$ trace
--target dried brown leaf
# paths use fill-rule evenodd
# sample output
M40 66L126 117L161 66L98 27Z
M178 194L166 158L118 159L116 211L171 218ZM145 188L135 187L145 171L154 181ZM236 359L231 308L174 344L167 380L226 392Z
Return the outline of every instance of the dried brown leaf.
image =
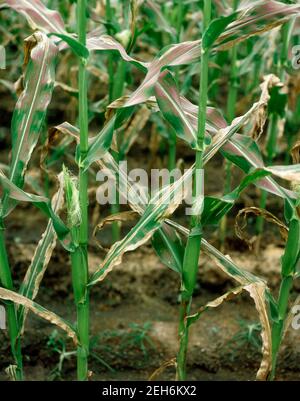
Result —
M288 230L287 226L283 223L275 216L271 213L266 210L255 207L248 207L239 211L236 217L235 222L235 231L237 236L242 240L246 242L250 249L252 249L253 244L256 239L256 237L249 238L245 232L245 229L247 225L247 219L249 215L253 215L261 217L265 220L276 225L279 229L282 237L286 242L288 234Z

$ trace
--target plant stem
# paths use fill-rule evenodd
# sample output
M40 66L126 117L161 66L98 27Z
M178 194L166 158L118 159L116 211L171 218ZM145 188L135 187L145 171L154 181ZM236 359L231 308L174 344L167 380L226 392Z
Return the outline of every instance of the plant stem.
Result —
M300 218L294 218L290 221L289 232L284 254L282 258L281 271L282 279L279 294L277 305L278 305L278 315L272 326L272 371L270 377L272 381L275 377L277 358L284 330L284 326L286 319L290 293L293 285L293 281L296 269L300 256L299 249L294 245L298 243L300 235Z
M190 310L190 305L188 302L182 301L180 306L179 327L179 349L177 357L177 380L185 380L186 376L186 361L188 344L188 340L189 332L185 322Z
M8 325L11 347L12 354L14 358L16 366L16 379L21 381L23 378L23 373L22 354L21 349L20 330L17 318L15 305L11 302L6 302L6 309ZM13 283L6 249L5 244L5 238L4 234L5 228L2 219L0 221L0 265L1 263L0 272L0 278L1 284L5 289L13 290Z
M184 4L183 0L178 0L178 4L177 11L178 12L177 17L176 32L177 30L177 41L179 44L180 40L180 35L184 18Z
M196 213L191 216L191 227L185 251L183 265L181 300L181 305L179 329L179 336L180 344L177 359L177 376L178 380L185 380L186 374L186 360L188 344L188 338L189 330L186 318L189 311L195 286L196 284L200 251L202 237L201 214L201 205ZM208 73L209 51L202 51L200 78L199 101L198 124L195 174L193 178L193 197L197 204L204 195L203 192L204 183L203 164L203 158L206 118L207 103L208 97ZM211 19L211 0L204 0L203 24L202 33L207 29Z
M79 345L77 349L77 376L79 381L87 380L88 376L89 333L89 294L87 289L88 277L88 254L87 250L88 242L88 172L85 172L81 166L79 166L79 198L81 214L81 223L79 229L79 237L78 246L72 256L72 270L75 299L77 310L77 326L79 341ZM80 151L80 159L84 160L88 150L88 110L87 87L86 59L81 59L79 65L79 74L78 78L79 94L79 103ZM81 44L86 45L86 0L77 0L77 14L78 38Z
M108 58L108 64L109 84L109 102L110 104L113 100L113 78L114 74L113 61L113 56L110 51ZM106 16L106 21L108 25L107 28L107 32L110 36L111 34L111 28L110 26L112 15L110 0L106 0L106 10L105 8Z
M169 148L168 161L168 168L170 172L176 168L176 164L177 138L176 131L171 127L170 127L169 131L168 150ZM180 36L182 28L182 26L184 18L184 5L183 0L178 0L177 15L176 26L177 38L177 43L180 43ZM179 77L180 67L175 68L175 76L177 85L179 81Z
M176 134L175 130L171 127L170 126L169 141L169 147L168 164L168 168L170 172L176 168Z

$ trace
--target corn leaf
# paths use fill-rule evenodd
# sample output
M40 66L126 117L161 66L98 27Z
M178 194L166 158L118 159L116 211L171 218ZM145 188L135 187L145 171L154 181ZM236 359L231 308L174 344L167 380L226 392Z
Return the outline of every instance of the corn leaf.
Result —
M55 78L55 60L57 52L57 47L48 39L46 35L40 32L37 32L29 38L28 43L33 43L34 46L30 53L29 60L26 69L24 82L25 84L24 89L17 103L13 114L12 127L12 153L10 167L10 181L21 188L24 182L24 176L27 166L40 135L47 110L47 107L51 99ZM8 203L8 197L4 194L3 204L4 214L15 205Z
M176 230L172 230L171 228L164 224L153 234L152 239L152 245L160 259L166 266L173 270L181 275L183 269L184 247L183 243L181 239Z
M270 167L265 167L260 151L255 141L248 136L236 134L251 118L255 117L255 121L259 121L258 126L260 127L264 125L266 109L270 98L270 91L273 87L277 87L280 83L279 79L273 75L267 75L261 85L262 92L260 98L244 115L233 120L230 126L226 126L226 122L218 112L214 109L208 110L208 120L206 126L206 130L212 137L212 143L207 146L204 153L204 163L207 163L215 154L219 150L227 158L242 169L248 175L252 169L262 169L282 178L291 179L293 176L295 181L298 177L298 166ZM163 73L156 85L156 95L158 104L165 118L172 126L175 130L178 136L194 147L196 142L196 135L198 123L198 107L194 105L183 97L180 97L173 78L169 73ZM282 187L273 180L274 179L268 176L256 183L257 186L286 199L291 203L290 199L297 198L296 194Z
M114 131L121 126L124 121L132 114L134 108L132 108L117 110L115 114L105 125L99 134L94 137L89 139L89 146L87 154L84 160L79 160L79 148L77 148L77 159L83 167L85 171L89 168L92 163L100 160L110 148L112 143L113 135Z
M124 253L136 249L150 239L155 231L160 227L162 222L168 215L172 214L181 202L184 197L186 185L192 177L192 169L189 169L183 176L172 185L164 187L151 198L140 219L127 235L120 241L114 244L111 248L101 266L92 276L89 283L90 286L95 284L99 281L102 281L115 265L120 264Z
M219 37L225 30L227 26L237 18L238 14L237 12L227 16L218 18L213 20L210 24L206 30L203 35L202 42L202 47L204 51L205 51L212 47L212 46Z
M74 328L67 322L54 313L48 310L42 306L23 296L13 291L5 289L0 287L0 299L13 302L18 305L20 305L28 309L38 316L55 325L63 330L74 342L76 344L78 343L77 334Z
M25 16L33 30L38 29L43 31L47 33L51 33L55 32L64 34L66 32L63 20L58 12L49 9L44 5L42 1L38 0L6 0L6 4L18 12Z
M68 45L73 51L76 55L82 58L87 59L89 56L89 50L77 40L73 37L71 35L56 33L52 33L48 35L49 37L53 36L57 37L61 39L68 44Z
M237 134L220 150L222 154L240 168L247 174L254 168L257 169L264 169L279 177L283 170L278 171L276 168L270 167L265 167L261 154L257 145L251 138ZM291 200L297 198L297 194L280 186L272 177L267 177L256 183L258 187L278 196L286 199L291 204ZM288 179L290 175L290 170L294 171L292 166L285 166L289 173L284 176Z
M91 32L87 38L87 47L89 51L112 51L118 53L125 61L129 62L142 71L146 72L148 67L148 63L143 62L136 59L128 55L126 51L122 45L112 37L108 35L99 35L98 32Z
M30 265L26 272L26 274L19 291L20 295L24 296L29 299L33 300L36 298L40 285L54 249L56 245L57 236L53 226L52 220L50 219L40 241L39 241ZM64 196L63 186L61 181L63 179L60 175L60 186L57 192L53 197L52 202L52 209L57 215L63 206ZM17 313L18 317L19 325L21 331L24 329L25 321L27 315L26 310L23 306L19 306Z

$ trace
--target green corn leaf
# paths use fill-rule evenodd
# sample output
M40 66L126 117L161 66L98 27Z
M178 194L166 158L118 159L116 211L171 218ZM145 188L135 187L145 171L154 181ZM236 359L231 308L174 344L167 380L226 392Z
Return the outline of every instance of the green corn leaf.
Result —
M157 101L157 103L164 117L174 129L178 137L189 143L192 148L196 149L197 137L197 129L191 122L185 114L181 104L181 101L179 93L176 87L176 83L173 77L170 73L166 74L165 73L161 75L159 80L155 86L155 94Z
M89 146L87 154L84 160L79 160L79 146L77 149L77 159L85 171L89 168L92 163L100 160L110 148L112 143L113 135L114 131L121 126L124 121L129 118L133 111L133 108L117 110L116 113L108 122L103 128L99 134L94 137L89 139Z
M202 216L202 224L207 225L211 224L214 225L218 224L221 218L233 207L234 203L240 196L243 190L247 188L250 184L261 183L264 178L270 175L274 175L292 182L299 180L300 170L300 164L296 165L286 166L274 166L255 169L251 169L249 174L245 177L237 188L230 193L225 195L221 198L209 197L205 197L204 206L204 210ZM289 202L292 207L292 210L295 210L295 205L293 200L289 198L289 193L285 193L282 188L283 194Z
M152 245L157 254L162 262L168 267L181 275L183 269L184 247L183 243L180 237L177 232L166 225L161 226L154 234L152 238Z
M219 37L225 30L228 25L237 18L238 14L239 13L233 13L233 14L213 20L206 30L203 35L202 42L202 47L204 51L205 51L212 47L213 45Z
M283 277L293 276L295 273L297 264L298 264L300 256L300 219L296 216L290 221L289 228L288 239L282 259L282 273Z
M65 34L55 33L51 33L47 36L51 37L52 36L58 37L68 44L69 46L77 56L82 57L80 58L88 59L89 55L89 50L77 40L73 37L71 35Z
M24 84L24 89L17 103L13 114L12 125L12 153L10 167L10 180L16 185L22 188L24 181L24 174L33 151L38 141L43 125L47 110L47 107L51 99L55 78L55 60L58 49L49 39L46 35L40 32L37 32L29 38L28 42L35 44L30 53L29 60L26 69ZM14 207L6 202L8 198L4 194L3 206L5 214L7 208Z
M251 138L237 134L222 148L221 153L228 159L240 168L247 174L249 173L251 169L264 169L279 177L289 179L293 176L290 175L291 170L294 171L294 166L280 166L279 168L273 167L265 167L261 154L257 145ZM255 184L260 188L285 199L288 201L292 208L294 208L294 203L293 199L297 199L297 194L280 186L272 177L267 177L259 181ZM282 170L286 169L286 175Z
M269 114L277 114L280 118L284 118L285 116L285 111L287 104L288 99L288 95L280 92L281 88L277 87L273 87L270 92L270 97L271 95L268 105L268 110Z
M205 197L204 204L204 208L201 220L203 225L216 225L219 223L223 216L227 214L232 208L235 202L239 198L241 194L250 184L254 184L255 182L260 180L271 173L264 170L255 170L245 177L237 188L230 193L225 195L220 198L212 197Z

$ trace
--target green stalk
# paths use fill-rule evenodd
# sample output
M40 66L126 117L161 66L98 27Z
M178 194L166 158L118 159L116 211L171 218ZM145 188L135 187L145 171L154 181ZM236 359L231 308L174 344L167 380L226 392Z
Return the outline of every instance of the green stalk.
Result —
M175 130L171 127L170 126L169 137L169 147L168 164L168 168L170 172L176 168L176 147L177 139Z
M176 162L177 138L176 131L172 128L170 126L169 135L169 139L168 144L169 148L168 161L168 167L169 171L175 170L176 166ZM184 18L184 5L183 0L178 0L177 16L176 25L177 39L177 43L180 43L180 35ZM176 82L178 83L179 81L179 75L180 67L177 67L175 71Z
M114 73L113 60L113 56L111 52L110 52L108 56L108 64L109 84L109 102L110 104L113 100L113 85ZM106 16L106 22L109 24L111 23L112 15L110 0L106 0L106 10L105 8ZM111 34L111 29L110 24L107 28L107 32L110 36Z
M79 340L79 344L77 350L77 377L79 381L88 380L89 331L89 294L87 289L88 277L88 254L87 250L88 242L88 172L84 172L83 168L79 165L79 199L81 215L81 222L78 235L78 245L71 256L74 294L77 311L77 327ZM79 103L80 151L80 159L84 160L88 150L88 111L87 86L86 59L81 59L79 65L79 74L78 78L79 94ZM77 15L78 37L79 41L84 45L86 44L86 0L77 0Z
M20 381L23 380L23 369L22 358L20 334L19 325L17 319L16 310L15 305L11 302L6 302L6 310L9 333L12 353L16 366L16 379ZM6 249L5 245L4 226L2 218L0 221L0 278L1 284L5 289L13 290L13 283Z
M300 230L300 221L298 217L291 220L289 227L289 232L286 246L282 261L281 273L282 279L279 294L277 305L278 305L278 315L272 326L272 371L270 377L270 381L275 378L277 358L282 340L287 313L290 293L292 288L297 265L300 257L300 253L297 244L299 244Z
M182 27L182 25L184 18L184 4L183 0L178 0L178 6L177 13L178 11L177 18L176 30L177 32L177 41L179 44L180 40L180 35Z
M189 312L193 294L196 283L202 236L201 215L201 210L191 217L190 230L184 255L182 281L181 300L179 331L179 350L177 358L177 380L185 380L186 376L186 360L188 345L188 340L189 330L186 318ZM208 73L209 51L202 51L200 78L199 103L197 143L195 173L193 180L193 193L194 199L198 200L203 194L204 179L203 174L203 158L206 117L208 94ZM204 0L203 24L202 33L204 33L211 21L211 0ZM200 180L198 175L200 172Z
M253 89L258 87L260 83L260 74L261 70L262 60L260 57L257 57L254 62L254 68L253 85Z
M237 52L237 46L235 45L232 49L230 53L231 62L230 77L229 84L230 84L228 97L227 104L227 116L230 124L235 117L237 97L238 91L237 81L238 77ZM225 160L225 179L224 192L228 194L231 190L231 180L232 178L231 174L232 164L229 160ZM225 215L222 219L220 223L220 227L219 236L220 240L221 250L223 250L225 245L226 232L227 228L227 216ZM235 0L233 6L234 12L238 7L238 0Z

